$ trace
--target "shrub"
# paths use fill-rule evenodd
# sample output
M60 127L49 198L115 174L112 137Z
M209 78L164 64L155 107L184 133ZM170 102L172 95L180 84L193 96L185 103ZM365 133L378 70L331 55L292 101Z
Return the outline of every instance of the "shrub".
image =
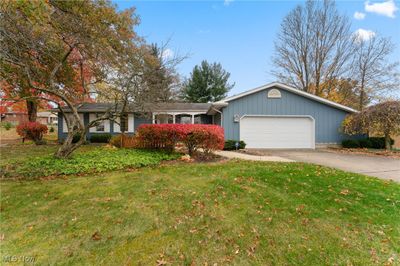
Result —
M227 140L225 141L224 150L236 150L236 145L237 141L235 140ZM246 147L246 143L243 141L239 141L239 144L238 149L244 149Z
M17 126L17 132L22 138L27 139L33 140L36 144L39 144L43 137L43 135L47 133L48 129L46 125L41 124L37 122L23 122Z
M49 132L52 133L55 131L54 127L50 127Z
M223 129L219 126L214 125L192 124L187 125L181 124L160 124L158 125L142 125L137 129L136 142L137 147L153 149L162 149L170 152L174 150L175 145L179 142L184 143L188 150L190 155L199 148L203 149L205 153L209 153L213 150L222 149L224 145L224 138Z
M121 148L121 140L122 136L123 135L120 134L112 136L109 142L109 144L115 147L120 148Z
M359 141L355 140L347 139L349 140L343 140L342 143L342 147L345 148L359 148L360 146Z
M13 127L13 124L9 122L6 122L2 123L2 125L5 129L6 130L8 131L9 130Z
M343 140L341 145L345 148L366 148L381 149L385 149L385 138L383 137L371 137L367 138L358 140ZM390 138L391 145L395 144L394 143L394 140Z
M76 143L80 140L81 136L81 134L79 133L77 133L73 136L72 143Z
M90 137L90 142L95 143L109 143L110 139L111 139L112 135L108 133L103 133L99 134L92 134Z
M385 138L383 137L372 137L368 138L371 143L371 147L369 148L378 149L384 149L385 147ZM391 139L390 140L391 145L393 145L395 140Z
M137 144L137 139L133 136L125 134L124 135L120 134L116 135L114 135L110 140L109 144L115 147L120 148L122 147L127 148L136 148L140 146L138 145ZM120 139L124 138L123 139L123 140Z
M367 139L362 139L358 140L359 146L361 148L371 148L372 146L372 141L371 143L370 139L366 138Z

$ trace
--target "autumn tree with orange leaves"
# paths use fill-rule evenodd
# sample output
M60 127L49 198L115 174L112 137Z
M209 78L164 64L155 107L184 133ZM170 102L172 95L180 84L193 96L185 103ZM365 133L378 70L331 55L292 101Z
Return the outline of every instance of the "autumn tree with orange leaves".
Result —
M92 121L86 126L79 116L76 103L87 101L91 94L96 94L96 83L107 77L107 72L117 64L121 64L119 56L137 52L136 47L142 45L141 40L134 31L134 27L139 23L132 8L119 13L114 6L106 1L48 1L6 1L1 4L0 39L1 75L12 88L10 94L19 99L47 100L54 103L62 113L65 106L71 110L71 115L64 116L68 127L68 135L63 144L56 153L55 157L66 158L84 142L89 128L100 121ZM114 110L109 110L97 120L106 119L111 119L116 115ZM76 143L72 143L73 135L80 134L80 140Z

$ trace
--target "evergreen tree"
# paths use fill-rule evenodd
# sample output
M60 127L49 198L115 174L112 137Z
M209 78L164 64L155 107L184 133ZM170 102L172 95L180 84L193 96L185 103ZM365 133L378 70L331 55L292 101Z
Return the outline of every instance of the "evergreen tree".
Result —
M191 102L202 103L219 101L228 95L226 94L233 88L234 84L229 84L228 80L230 76L230 73L223 69L221 63L213 63L211 64L204 60L202 61L200 66L198 65L195 66L192 73L191 72L190 77L185 83L182 92L182 98L186 101Z

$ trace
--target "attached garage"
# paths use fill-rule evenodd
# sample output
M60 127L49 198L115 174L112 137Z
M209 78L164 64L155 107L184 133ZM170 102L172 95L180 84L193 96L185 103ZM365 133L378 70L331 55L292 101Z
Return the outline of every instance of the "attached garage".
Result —
M226 98L219 102L212 104L214 109L220 106L219 112L221 115L221 125L224 129L225 139L230 140L242 140L247 144L246 148L297 149L314 149L315 147L336 144L340 144L342 140L350 137L340 132L341 125L346 116L357 111L345 106L280 83L272 83Z
M315 132L314 119L309 116L243 116L240 121L240 139L246 142L248 148L272 148L287 149L291 148L302 149L311 149L315 148Z

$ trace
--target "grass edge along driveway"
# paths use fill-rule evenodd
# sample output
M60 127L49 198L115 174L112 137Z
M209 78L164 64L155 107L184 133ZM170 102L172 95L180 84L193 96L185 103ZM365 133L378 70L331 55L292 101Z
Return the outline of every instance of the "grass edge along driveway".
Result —
M43 181L38 180L18 182L11 180L2 180L1 215L2 255L33 256L39 264L125 264L130 265L201 264L272 265L347 265L399 264L400 245L400 185L364 176L309 164L297 163L276 163L231 161L210 164L180 163L139 169L132 172L116 171L93 175Z

